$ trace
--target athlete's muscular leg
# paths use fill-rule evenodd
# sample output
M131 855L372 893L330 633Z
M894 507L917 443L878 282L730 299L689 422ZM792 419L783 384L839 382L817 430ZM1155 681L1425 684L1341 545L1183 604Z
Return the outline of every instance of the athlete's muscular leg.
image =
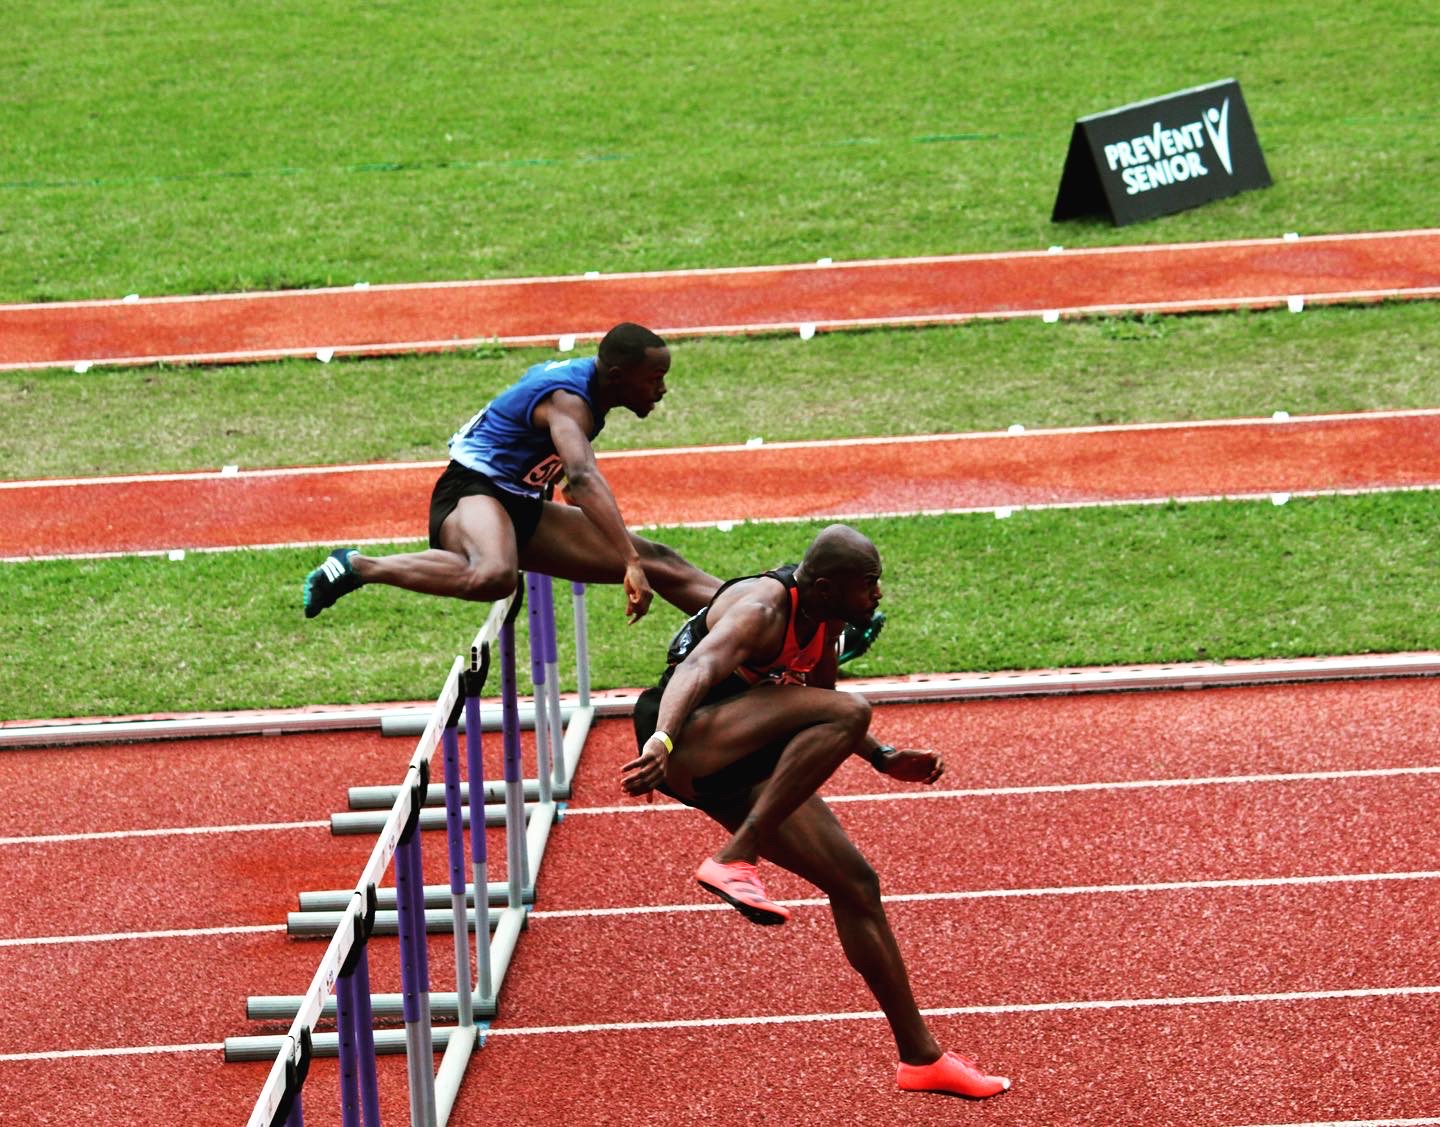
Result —
M620 558L598 530L578 508L547 501L535 534L520 554L520 566L571 581L589 583L620 584L625 573ZM670 547L630 534L652 588L662 598L688 614L706 606L722 581L697 568Z
M498 501L482 494L462 497L441 528L441 547L419 552L377 557L358 555L352 558L353 570L368 583L380 583L418 592L477 601L495 601L514 591L518 566L513 523Z
M848 962L863 978L886 1016L902 1062L923 1066L937 1060L942 1051L918 1009L902 956L886 918L877 874L847 836L823 800L813 795L780 825L762 850L762 855L820 888L829 898L835 925ZM746 813L743 805L733 813L716 819L733 831L742 824Z
M753 861L780 825L816 792L844 760L861 747L870 722L870 705L859 695L796 685L761 685L738 696L694 711L676 737L676 748L667 770L667 783L686 794L692 779L711 774L751 753L782 740L787 741L771 777L757 790L750 808L725 847L714 856L720 862Z

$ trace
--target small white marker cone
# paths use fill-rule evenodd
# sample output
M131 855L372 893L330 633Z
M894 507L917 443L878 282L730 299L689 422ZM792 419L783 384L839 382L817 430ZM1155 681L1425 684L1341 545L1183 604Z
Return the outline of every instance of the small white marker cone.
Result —
M576 343L576 336L571 334L568 334L558 337L558 350L562 352L568 352L574 350Z
M1297 232L1285 232L1283 236L1284 241L1298 241L1300 237Z
M596 270L586 270L583 276L588 279L600 278L600 271Z
M353 284L353 289L361 291L368 290L371 284L366 281L358 281Z
M1299 313L1303 311L1305 303L1305 299L1301 296L1290 296L1287 301L1288 308L1291 313Z
M716 525L717 530L724 532L732 531L735 526L735 522L731 521L719 521Z
M316 357L320 362L329 364L335 354L333 348L323 348L316 351Z
M1064 251L1063 245L1051 245L1048 249L1048 253L1053 254L1058 254Z
M122 302L129 304L137 303L139 300L139 295L135 293L125 295L122 299Z
M833 264L833 258L826 256L816 260L817 265L827 266Z
M759 436L752 436L746 440L745 446L750 447L756 447L761 446L765 443L763 437Z
M221 471L222 475L229 476L237 475L239 471L238 465L232 464L229 464L222 466Z
M816 326L812 323L801 323L798 329L801 341L808 341L814 337L816 330Z
M73 371L79 374L83 374L89 370L92 365L87 361L77 362L73 367Z
M1009 507L1001 507L996 509L994 514L996 519L1007 519L1011 517L1014 510Z
M175 562L184 561L186 553L184 549L173 549L168 552L168 559Z
M1042 322L1049 324L1057 323L1061 317L1057 310L1047 310L1042 315Z
M1009 434L1020 434L1025 432L1025 425L1018 423L1012 423L1007 429Z
M1282 409L1273 412L1271 418L1276 421L1287 421L1290 417L1289 412Z
M1271 493L1271 501L1274 506L1283 506L1290 500L1291 496L1289 493Z

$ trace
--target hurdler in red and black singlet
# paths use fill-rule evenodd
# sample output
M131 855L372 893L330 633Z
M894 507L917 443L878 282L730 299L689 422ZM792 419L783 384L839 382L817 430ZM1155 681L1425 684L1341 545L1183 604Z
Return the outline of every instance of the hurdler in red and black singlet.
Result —
M789 594L789 612L782 649L774 658L760 664L745 663L710 689L698 707L731 698L765 681L783 684L804 684L808 673L819 663L827 643L826 630L818 626L810 640L801 645L796 633L799 593L794 577L798 564L790 564L756 575L739 577L729 580L718 589L710 604L733 584L767 577L781 583ZM661 782L657 789L703 811L718 808L748 793L751 787L771 775L788 740L783 740L750 755L713 774L692 780L696 796L694 801L675 794ZM667 652L667 667L657 685L645 690L636 701L634 724L640 747L654 733L662 694L675 669L708 634L708 605L691 616L675 635Z

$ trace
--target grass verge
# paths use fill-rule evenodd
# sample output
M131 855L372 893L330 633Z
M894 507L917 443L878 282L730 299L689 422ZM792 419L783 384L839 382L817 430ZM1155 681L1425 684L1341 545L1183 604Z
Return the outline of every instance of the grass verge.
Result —
M879 646L849 670L856 675L1397 651L1440 647L1440 621L1432 614L1437 495L1412 493L1257 503L1219 503L1018 513L1006 521L983 515L864 522L884 554L887 626ZM160 558L40 562L6 567L7 598L0 606L0 634L28 641L12 650L0 692L0 719L417 699L433 697L454 653L468 643L483 616L480 607L380 588L361 591L310 623L299 611L300 579L318 561L315 551L192 554L179 564ZM647 684L658 672L679 612L660 605L637 627L625 626L617 590L597 587L590 603L593 684L598 688ZM818 526L751 524L724 531L671 529L659 537L719 575L746 574L796 557Z

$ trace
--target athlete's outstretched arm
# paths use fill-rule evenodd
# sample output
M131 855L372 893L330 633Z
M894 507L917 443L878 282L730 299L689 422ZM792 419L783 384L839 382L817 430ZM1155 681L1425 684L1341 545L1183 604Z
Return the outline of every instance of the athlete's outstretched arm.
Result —
M632 623L644 616L653 600L653 593L634 544L610 487L599 470L588 435L593 419L588 405L576 395L557 389L535 409L532 418L535 425L549 430L552 442L565 467L567 482L565 489L567 495L614 548L624 567L624 586L627 604L626 615Z

